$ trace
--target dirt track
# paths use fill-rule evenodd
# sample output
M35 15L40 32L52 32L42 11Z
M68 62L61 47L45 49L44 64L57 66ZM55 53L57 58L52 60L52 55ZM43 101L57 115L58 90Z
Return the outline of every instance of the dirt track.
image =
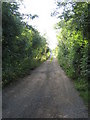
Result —
M3 118L87 118L88 116L87 109L84 104L82 100L79 96L79 93L76 91L72 82L65 74L63 70L59 66L56 59L54 58L52 62L51 62L48 60L45 62L39 67L32 71L31 75L29 75L21 80L18 81L12 85L3 89Z

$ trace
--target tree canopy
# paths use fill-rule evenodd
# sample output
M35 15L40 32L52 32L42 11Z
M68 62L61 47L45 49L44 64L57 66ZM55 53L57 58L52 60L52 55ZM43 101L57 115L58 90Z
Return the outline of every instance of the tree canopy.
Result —
M31 26L26 23L23 21L23 17L18 11L19 6L18 6L16 2L11 3L3 2L2 5L2 46L3 52L2 57L2 61L3 79L3 85L7 84L7 83L12 81L12 80L16 79L21 76L24 76L29 71L37 66L42 62L48 58L49 56L49 51L46 51L49 49L45 38L42 36L41 36L39 32ZM38 16L35 15L30 18L33 19Z
M73 78L73 79L78 81L78 89L81 90L85 91L86 96L85 99L88 99L88 93L86 92L88 89L88 80L87 82L88 74L88 47L89 33L88 28L89 22L88 24L89 18L89 16L88 11L89 7L88 3L84 2L61 2L63 3L59 2L58 3L57 5L59 10L61 6L63 9L63 11L61 15L56 11L53 12L58 14L55 15L58 15L59 22L57 23L55 28L59 30L60 28L60 32L57 35L58 42L58 46L56 49L56 51L58 51L57 55L59 63L64 69L69 77ZM54 15L56 14L51 14Z

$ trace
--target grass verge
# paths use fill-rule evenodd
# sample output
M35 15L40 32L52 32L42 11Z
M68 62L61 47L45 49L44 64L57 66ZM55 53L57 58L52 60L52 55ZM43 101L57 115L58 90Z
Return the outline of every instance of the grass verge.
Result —
M82 97L84 101L86 106L88 107L88 85L87 81L81 80L76 80L74 81L75 87L79 92L80 96Z

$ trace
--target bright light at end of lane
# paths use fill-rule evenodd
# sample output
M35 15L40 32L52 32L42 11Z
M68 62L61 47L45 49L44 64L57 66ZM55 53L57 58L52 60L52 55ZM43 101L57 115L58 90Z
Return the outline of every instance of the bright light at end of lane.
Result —
M35 19L31 20L29 18L27 22L29 22L27 23L33 26L39 30L39 31L42 35L46 33L48 40L49 46L52 50L53 49L55 48L57 44L56 33L53 27L54 25L54 23L55 25L57 21L58 20L53 17L51 17L51 12L53 12L53 10L54 10L56 6L55 4L55 0L23 0L23 5L20 6L20 13L25 13L35 15L33 14L37 14L39 17Z

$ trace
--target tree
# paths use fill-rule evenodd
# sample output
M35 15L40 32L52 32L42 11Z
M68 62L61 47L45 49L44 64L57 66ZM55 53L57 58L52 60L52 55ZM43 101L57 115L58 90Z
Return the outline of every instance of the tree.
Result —
M18 9L19 7L16 2L12 3L3 2L2 5L2 31L3 29L2 38L2 47L3 51L2 58L2 66L3 72L2 70L3 76L3 85L4 85L16 79L17 77L24 76L29 70L34 68L49 57L49 52L50 51L46 52L47 47L45 46L47 45L46 40L43 36L41 36L39 32L31 26L24 22L23 19L22 15L18 12ZM32 16L33 18L31 19L33 19L37 16L35 15L36 16Z
M60 29L60 31L57 36L58 42L58 50L57 48L58 54L58 59L59 63L64 69L68 76L72 78L76 81L77 85L76 85L78 90L80 90L83 94L82 93L83 98L87 100L88 102L88 78L87 80L88 76L88 42L89 38L88 33L88 24L89 18L88 11L89 7L88 3L84 2L66 2L68 3L61 2L63 3L58 3L59 8L62 7L64 11L63 12L60 16L58 13L58 18L60 19L58 23L55 27L57 28L55 29Z

